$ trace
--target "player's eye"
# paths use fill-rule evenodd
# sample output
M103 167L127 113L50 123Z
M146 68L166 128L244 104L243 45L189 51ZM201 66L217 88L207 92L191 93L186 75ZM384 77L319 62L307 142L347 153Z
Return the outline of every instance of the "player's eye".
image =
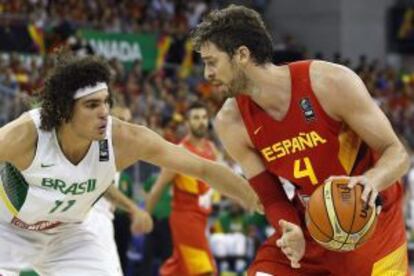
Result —
M208 61L207 64L209 66L215 66L216 64L216 62L214 61Z
M91 104L87 104L86 107L92 109L99 107L98 106L98 104L96 103L89 103Z

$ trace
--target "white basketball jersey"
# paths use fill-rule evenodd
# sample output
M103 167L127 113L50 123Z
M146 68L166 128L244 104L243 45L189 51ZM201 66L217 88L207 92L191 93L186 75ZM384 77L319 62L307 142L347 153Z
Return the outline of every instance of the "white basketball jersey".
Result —
M7 209L9 214L6 219L10 222L22 228L33 230L42 230L51 228L60 223L77 222L82 221L95 202L100 198L112 182L116 172L112 141L112 120L109 116L105 139L92 142L87 153L76 166L66 158L59 145L55 130L45 131L40 129L40 109L34 109L29 112L36 126L38 137L35 156L29 168L20 172L15 168L7 163L0 168L0 200L4 205L0 209Z

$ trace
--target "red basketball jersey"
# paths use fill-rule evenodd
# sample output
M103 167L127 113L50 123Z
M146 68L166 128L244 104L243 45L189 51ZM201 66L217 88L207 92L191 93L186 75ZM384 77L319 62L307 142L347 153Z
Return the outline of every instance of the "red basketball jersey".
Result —
M322 108L312 90L309 74L310 61L301 61L289 64L291 79L291 88L292 94L289 108L285 117L280 121L274 120L258 105L249 96L241 95L236 98L241 115L248 133L255 148L260 155L268 171L278 176L285 178L294 184L302 198L310 196L317 186L323 183L331 175L360 175L373 165L375 161L374 152L346 125L331 118ZM382 193L386 204L391 197L394 199L402 194L401 185L393 185ZM349 112L358 112L358 110L349 110Z
M193 177L181 174L177 174L174 180L173 197L173 201L172 205L174 210L180 210L189 211L187 210L199 211L203 213L210 213L210 207L208 203L209 202L205 202L200 198L210 190L209 185L206 183ZM197 155L206 159L212 160L216 160L215 154L212 143L208 139L204 139L203 146L200 148L196 147L190 142L189 137L185 137L180 144L188 150ZM207 198L206 201L210 201Z

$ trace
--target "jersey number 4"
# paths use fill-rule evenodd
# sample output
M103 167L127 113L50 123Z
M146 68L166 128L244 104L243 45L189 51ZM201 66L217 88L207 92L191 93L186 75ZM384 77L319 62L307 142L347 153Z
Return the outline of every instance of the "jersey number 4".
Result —
M298 179L306 177L310 179L310 180L313 185L317 185L318 184L318 180L316 176L310 160L307 156L302 159L298 159L294 161L294 177Z
M62 207L60 211L61 212L66 212L68 210L75 204L76 200L72 200L64 201L57 200L55 201L55 205L49 212L49 213L53 213L59 209L59 207Z

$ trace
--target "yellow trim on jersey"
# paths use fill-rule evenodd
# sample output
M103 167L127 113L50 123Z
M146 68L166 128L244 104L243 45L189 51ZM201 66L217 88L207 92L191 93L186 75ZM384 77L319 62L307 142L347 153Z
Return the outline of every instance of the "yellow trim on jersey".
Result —
M407 245L405 242L404 244L380 260L375 263L374 264L371 276L407 276L408 266Z
M186 267L189 273L189 274L193 275L202 274L214 271L213 266L209 257L209 256L206 251L185 245L179 245L180 250L182 255L183 255Z
M3 184L0 180L0 199L2 200L9 211L13 216L17 216L18 212L10 201L4 189Z
M178 174L174 180L175 184L181 190L185 191L189 193L198 194L199 190L198 184L199 184L197 179L194 178L189 176Z
M339 143L339 148L338 157L341 164L345 170L347 174L350 174L357 157L358 152L360 148L361 143L361 139L349 128L345 127L341 132L338 137Z

